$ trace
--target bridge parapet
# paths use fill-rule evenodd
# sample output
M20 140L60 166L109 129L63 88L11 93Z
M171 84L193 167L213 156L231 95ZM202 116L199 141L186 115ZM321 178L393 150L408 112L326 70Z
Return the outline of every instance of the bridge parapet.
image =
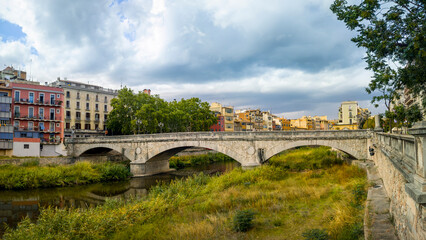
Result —
M172 141L178 139L182 141L205 140L213 141L216 140L244 140L248 141L259 140L292 140L315 139L363 139L370 138L369 131L365 130L337 131L334 130L330 131L284 131L276 132L272 131L266 132L185 132L173 133L151 134L130 135L82 138L67 139L65 143L68 144L82 144L95 142L98 143L129 142L145 142Z

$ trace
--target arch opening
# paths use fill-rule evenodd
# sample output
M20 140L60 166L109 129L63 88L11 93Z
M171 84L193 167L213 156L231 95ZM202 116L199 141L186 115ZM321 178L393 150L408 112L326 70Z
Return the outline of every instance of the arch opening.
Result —
M177 147L168 149L161 152L148 159L147 163L154 162L167 161L171 169L180 169L186 167L192 167L204 165L205 166L210 164L219 163L231 162L235 163L232 168L236 166L241 166L241 163L234 158L224 153L208 148L201 147L195 146L185 146L183 147ZM231 166L228 167L231 168Z
M95 148L90 148L84 151L78 156L76 157L77 161L85 161L104 162L106 161L111 162L121 162L126 163L127 166L130 162L130 159L129 159L123 154L114 149L106 147L93 147Z

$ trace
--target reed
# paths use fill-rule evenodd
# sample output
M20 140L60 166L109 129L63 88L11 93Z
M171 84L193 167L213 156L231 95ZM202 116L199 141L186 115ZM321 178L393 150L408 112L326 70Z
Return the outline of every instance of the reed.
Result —
M38 221L33 224L28 218L21 222L15 230L9 229L3 239L179 239L303 239L303 234L320 232L331 239L363 239L361 230L363 211L361 202L365 200L365 191L367 183L365 172L356 167L345 164L323 165L319 168L311 169L313 164L307 163L308 168L300 171L290 171L286 164L293 164L288 162L284 164L276 164L266 165L250 170L237 169L220 176L195 175L186 179L173 180L169 185L158 185L144 198L125 201L111 200L104 205L93 209L74 209L64 210L46 209L42 211ZM239 214L250 210L250 228L245 232L235 228L236 219L240 219ZM308 161L318 162L309 157Z

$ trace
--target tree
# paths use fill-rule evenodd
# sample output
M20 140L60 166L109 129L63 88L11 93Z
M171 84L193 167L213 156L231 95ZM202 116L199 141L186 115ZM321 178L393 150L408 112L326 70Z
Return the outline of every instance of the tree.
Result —
M148 133L171 132L198 131L208 131L210 127L218 121L213 112L211 112L209 103L203 102L198 98L182 99L179 102L175 100L170 103L162 99L157 95L152 96L141 92L135 93L130 89L125 87L119 91L118 97L110 101L113 109L109 115L107 122L107 128L115 134L121 134L125 135L130 134Z
M376 91L380 91L382 95L373 97L372 102L384 101L389 111L391 101L397 96L398 91L408 87L415 96L423 94L423 104L426 109L426 97L423 92L426 88L426 51L425 0L361 0L361 3L357 5L348 5L346 0L335 0L330 8L337 16L339 20L344 21L347 27L351 30L355 30L359 34L351 40L359 47L365 48L367 56L364 58L368 64L367 69L372 70L374 74L370 83L366 90L370 94Z

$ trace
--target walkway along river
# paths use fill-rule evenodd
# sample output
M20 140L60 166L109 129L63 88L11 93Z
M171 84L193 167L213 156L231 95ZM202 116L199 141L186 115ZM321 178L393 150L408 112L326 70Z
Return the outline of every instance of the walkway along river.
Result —
M236 161L231 162L217 162L210 164L186 168L173 172L145 177L133 178L124 182L101 183L81 186L59 188L37 189L17 191L10 190L4 191L0 191L0 237L4 233L5 223L10 227L16 226L19 221L26 216L36 220L42 207L73 208L90 208L104 203L106 198L124 198L138 197L146 195L151 187L161 182L169 182L173 179L192 175L196 173L203 172L207 174L223 173L231 170L239 165Z

